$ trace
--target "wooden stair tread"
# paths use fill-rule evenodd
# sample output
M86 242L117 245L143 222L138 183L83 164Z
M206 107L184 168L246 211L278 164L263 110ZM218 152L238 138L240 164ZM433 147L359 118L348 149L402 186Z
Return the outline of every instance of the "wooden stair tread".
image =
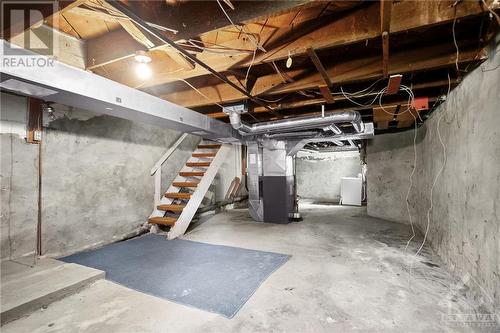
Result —
M157 208L159 210L165 211L180 212L185 208L185 205L180 205L164 204L160 204L162 205L158 205Z
M183 177L189 177L200 176L204 176L205 172L203 171L191 171L189 172L180 172L179 175Z
M173 182L172 185L176 187L197 187L199 183L197 182Z
M187 161L186 166L191 167L209 167L211 163L212 162L188 162Z
M197 146L199 147L197 148L204 149L218 149L223 145L219 144L201 144Z
M203 158L215 157L216 155L216 153L194 153L193 152L192 157Z
M177 219L176 218L168 217L153 217L148 219L148 222L152 224L157 224L170 226L174 226L175 223Z
M171 193L165 193L165 197L167 198L174 199L190 199L191 195L190 193L183 193L173 192Z

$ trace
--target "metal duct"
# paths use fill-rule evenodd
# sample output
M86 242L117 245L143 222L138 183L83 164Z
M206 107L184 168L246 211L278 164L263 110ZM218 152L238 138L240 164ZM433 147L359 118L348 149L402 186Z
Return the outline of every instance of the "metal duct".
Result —
M247 125L241 122L241 115L236 112L230 112L229 114L231 125L240 132L242 136L281 133L287 131L298 131L318 128L322 129L336 123L351 123L358 134L364 131L364 125L360 113L356 111L347 111L332 114L322 117L306 117L280 120L271 122L258 123L251 125Z
M239 140L240 136L231 126L220 121L138 90L83 70L75 68L52 59L50 59L51 66L32 67L28 66L0 66L0 88L20 94L39 98L44 100L121 118L150 124L221 141L234 142ZM16 49L16 56L28 59L32 57L49 62L49 58L35 54L31 51L23 49ZM0 48L6 49L12 48L8 42L0 40Z

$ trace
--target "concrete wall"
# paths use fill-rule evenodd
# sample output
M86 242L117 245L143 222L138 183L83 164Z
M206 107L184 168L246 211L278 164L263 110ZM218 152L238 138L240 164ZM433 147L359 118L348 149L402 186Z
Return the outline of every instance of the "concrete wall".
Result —
M408 223L408 215L405 200L408 190L409 184L409 175L413 169L414 157L413 141L414 139L414 131L394 134L377 135L374 139L368 141L366 163L367 161L367 210L369 215L391 221ZM418 129L422 134L426 129L425 127ZM422 140L418 136L417 140Z
M319 153L299 152L296 161L297 189L298 195L302 198L306 198L329 202L339 202L340 197L341 177L356 177L361 171L361 165L359 152L341 152Z
M441 137L446 151L446 164L435 186L433 196L433 208L430 212L428 240L458 278L468 274L477 285L470 286L486 301L485 307L500 309L500 130L498 124L500 93L500 76L498 70L488 70L498 65L500 56L493 51L490 55L490 59L479 68L468 74L458 88L452 91L447 101L438 108L422 128L418 129L416 171L413 178L414 184L410 198L410 212L413 220L423 232L427 227L427 212L430 206L430 191L435 178L443 164L443 148L438 137L437 126L439 125ZM373 216L404 222L408 222L404 197L408 188L408 177L413 165L413 131L376 137L368 147L368 213Z
M85 248L114 241L136 232L147 219L153 208L154 178L149 175L153 165L182 133L103 115L98 115L85 111L56 107L57 119L45 125L42 147L42 221L43 253L53 257L79 251ZM1 173L2 204L1 227L2 234L1 243L1 258L16 257L32 252L35 247L37 208L38 145L26 144L24 139L26 102L25 98L2 93L2 123L1 146L2 150ZM200 138L191 135L166 162L162 170L164 191L166 189L190 155ZM233 175L219 176L220 186L215 186L215 192L225 194L227 179ZM228 170L236 170L234 159L228 159L224 166Z
M25 133L25 115L26 99L19 97L2 94L1 102L0 143L0 225L0 246L1 258L17 257L31 253L36 249L36 236L38 179L38 146L26 144L22 137Z
M240 181L243 181L241 173L242 169L241 150L241 146L237 145L233 145L230 151L227 156L225 161L220 168L218 173L214 181L211 189L215 194L214 198L217 203L224 200L231 183L235 177L240 178ZM240 193L244 193L246 189L242 188Z

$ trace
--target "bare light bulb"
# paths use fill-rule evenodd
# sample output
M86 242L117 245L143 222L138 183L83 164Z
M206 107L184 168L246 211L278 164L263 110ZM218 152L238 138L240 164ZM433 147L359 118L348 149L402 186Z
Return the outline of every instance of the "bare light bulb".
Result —
M288 57L286 63L286 67L289 68L293 65L292 64L293 60L292 60L290 52L288 52Z
M135 68L137 76L142 79L147 79L151 77L152 75L152 71L148 64L144 63L138 63Z

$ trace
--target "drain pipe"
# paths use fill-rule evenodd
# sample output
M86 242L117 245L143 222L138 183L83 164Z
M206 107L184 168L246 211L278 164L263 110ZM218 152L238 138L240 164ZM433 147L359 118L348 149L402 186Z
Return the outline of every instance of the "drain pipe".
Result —
M317 128L322 129L327 128L335 133L341 132L339 128L334 124L339 123L351 123L357 133L363 132L364 126L360 113L356 111L352 111L340 112L328 115L324 117L306 117L286 119L270 122L259 123L251 125L244 124L241 120L241 113L237 111L228 111L231 125L235 129L239 131L241 135L245 136L254 135L282 133L288 131L292 131L296 132L303 130L308 130Z

